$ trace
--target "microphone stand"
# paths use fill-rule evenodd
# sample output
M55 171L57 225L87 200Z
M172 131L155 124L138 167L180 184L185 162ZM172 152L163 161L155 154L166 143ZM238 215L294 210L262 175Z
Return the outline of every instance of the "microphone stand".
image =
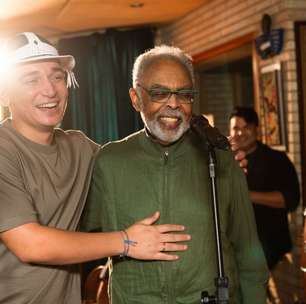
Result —
M229 303L228 283L228 279L224 273L224 269L222 249L222 244L220 234L220 226L218 205L218 201L216 187L216 156L214 148L212 144L208 141L206 144L208 149L208 162L209 172L211 183L211 188L213 211L214 227L216 247L217 262L218 270L218 275L215 281L216 290L214 295L210 296L206 290L201 293L201 304L207 303L220 304L225 304Z

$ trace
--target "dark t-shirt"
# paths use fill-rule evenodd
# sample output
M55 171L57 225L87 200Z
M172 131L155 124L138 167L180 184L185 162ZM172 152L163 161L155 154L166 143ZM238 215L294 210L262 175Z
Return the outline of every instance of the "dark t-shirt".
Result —
M286 208L274 208L253 203L257 226L258 234L263 247L269 268L273 268L282 256L291 250L292 246L288 225L287 213L295 210L298 205L300 197L298 180L296 172L292 163L284 152L274 150L259 142L256 150L247 156L248 162L248 167L247 180L250 191L266 192L277 191L281 192L285 199Z

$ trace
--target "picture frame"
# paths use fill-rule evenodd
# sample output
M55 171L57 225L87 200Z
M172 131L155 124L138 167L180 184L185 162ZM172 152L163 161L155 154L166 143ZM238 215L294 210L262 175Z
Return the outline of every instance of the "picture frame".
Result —
M287 151L287 134L286 130L285 117L284 104L281 68L281 62L266 66L261 68L260 75L261 97L261 102L260 107L261 111L262 131L263 129L262 139L264 143L272 147L277 149Z

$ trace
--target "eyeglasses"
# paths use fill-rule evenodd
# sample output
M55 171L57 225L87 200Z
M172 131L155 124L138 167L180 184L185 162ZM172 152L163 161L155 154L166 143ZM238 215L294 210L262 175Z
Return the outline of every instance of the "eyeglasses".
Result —
M138 86L144 90L149 96L152 102L161 103L167 103L170 98L174 93L176 95L179 102L183 104L190 104L194 102L195 95L198 94L198 91L191 89L181 89L173 90L166 88L149 88L151 89L146 88L139 84L136 85Z

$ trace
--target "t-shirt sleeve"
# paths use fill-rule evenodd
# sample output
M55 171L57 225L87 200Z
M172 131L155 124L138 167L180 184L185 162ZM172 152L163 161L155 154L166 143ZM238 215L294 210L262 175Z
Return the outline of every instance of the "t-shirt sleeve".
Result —
M95 164L92 179L91 184L83 213L81 218L80 225L80 230L85 232L94 231L102 231L102 214L103 200L106 199L107 194L107 190L104 183L105 179L101 158L101 154L98 154Z
M267 266L261 245L258 239L256 226L253 209L249 198L246 180L243 171L239 168L237 163L233 161L231 173L232 193L231 192L232 204L230 215L229 236L234 248L239 277L242 299L241 303L255 304L266 303L266 286L268 278Z
M66 130L65 133L76 136L85 144L83 145L89 145L91 150L93 151L93 155L94 157L97 155L101 148L101 145L100 145L96 143L88 137L81 131L77 130Z
M18 152L14 146L8 142L1 141L0 158L0 233L17 227L30 222L38 222L37 213L33 204L32 203L32 199L25 186L22 174L22 163L18 156Z

